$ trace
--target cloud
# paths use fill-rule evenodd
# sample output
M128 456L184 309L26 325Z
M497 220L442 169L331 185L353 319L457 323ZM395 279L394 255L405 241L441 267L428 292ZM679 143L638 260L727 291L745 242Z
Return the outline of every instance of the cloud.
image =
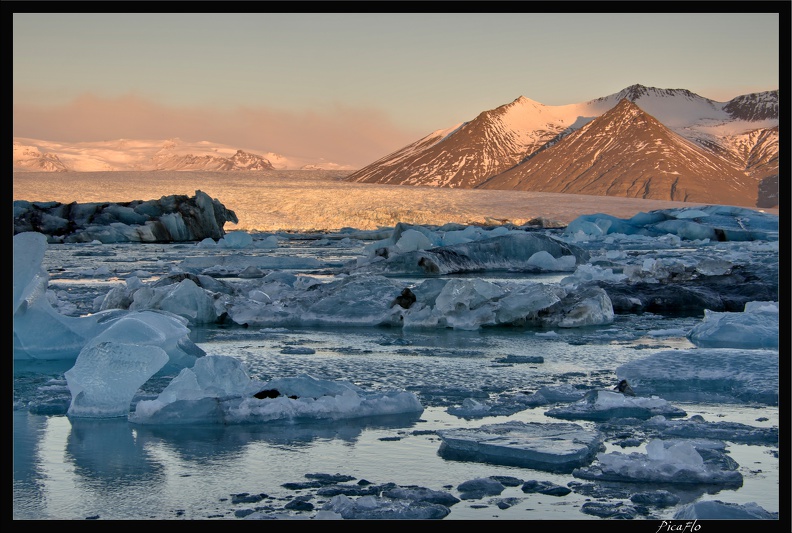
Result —
M13 136L63 142L98 141L121 139L164 139L178 137L187 141L208 141L262 153L274 152L282 155L325 159L331 162L362 167L416 140L429 132L409 131L394 125L386 113L377 109L356 108L337 103L327 108L302 111L288 111L265 107L239 107L228 109L206 106L180 107L161 105L133 94L112 98L84 94L65 104L49 106L15 103L13 110Z

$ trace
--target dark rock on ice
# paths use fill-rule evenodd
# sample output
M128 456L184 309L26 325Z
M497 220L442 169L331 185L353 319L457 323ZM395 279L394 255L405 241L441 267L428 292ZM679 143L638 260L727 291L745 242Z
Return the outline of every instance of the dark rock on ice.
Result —
M402 293L394 299L393 305L398 305L405 309L409 309L412 304L416 302L416 295L408 288L402 289Z
M254 394L254 397L261 399L270 399L279 397L282 394L276 389L265 389Z
M632 388L626 379L622 379L614 389L620 392L626 396L636 396L636 395Z

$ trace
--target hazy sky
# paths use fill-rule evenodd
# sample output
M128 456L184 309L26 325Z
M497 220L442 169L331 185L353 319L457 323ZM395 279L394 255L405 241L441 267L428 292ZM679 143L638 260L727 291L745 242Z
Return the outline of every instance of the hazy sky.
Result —
M550 106L577 103L613 94L630 85L686 89L720 102L739 95L779 88L779 13L553 14L549 13L387 14L354 13L148 14L14 13L13 18L13 52L14 136L60 141L90 141L128 138L204 140L256 150L325 158L343 164L363 166L435 130L447 128L523 96Z

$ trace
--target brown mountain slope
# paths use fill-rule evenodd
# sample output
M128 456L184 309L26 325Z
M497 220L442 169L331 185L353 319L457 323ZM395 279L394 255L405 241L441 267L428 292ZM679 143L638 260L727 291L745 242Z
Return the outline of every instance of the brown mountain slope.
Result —
M709 203L745 206L756 206L758 182L717 156L706 152L689 141L671 131L627 99L623 99L618 105L546 150L537 153L519 165L480 184L478 188L581 194Z
M507 170L562 132L567 125L551 123L545 124L542 129L533 132L515 130L513 121L539 113L544 106L521 97L511 103L483 112L473 120L453 129L436 132L363 168L347 177L347 181L387 184L441 186L459 188L473 188L488 178Z

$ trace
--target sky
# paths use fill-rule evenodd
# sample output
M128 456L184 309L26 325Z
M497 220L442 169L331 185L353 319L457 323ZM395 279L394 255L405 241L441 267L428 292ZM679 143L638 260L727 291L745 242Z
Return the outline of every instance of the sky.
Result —
M574 104L610 95L636 83L656 88L685 89L719 102L753 92L779 89L779 13L122 13L13 13L13 136L64 142L179 138L191 141L204 140L257 151L316 158L362 167L436 130L449 128L522 96L547 105Z

